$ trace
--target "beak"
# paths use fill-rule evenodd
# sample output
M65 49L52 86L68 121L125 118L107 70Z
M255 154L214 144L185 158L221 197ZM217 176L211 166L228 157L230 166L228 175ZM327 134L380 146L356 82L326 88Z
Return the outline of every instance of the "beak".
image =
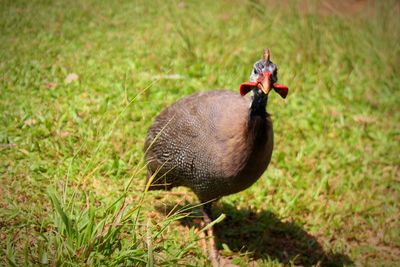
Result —
M260 74L257 80L257 87L261 90L266 94L268 94L272 88L271 75L272 75L271 72L264 72Z
M240 84L240 92L241 96L245 95L249 92L256 87L257 87L261 90L266 94L268 94L273 88L282 98L286 98L287 95L289 90L287 86L281 84L277 84L277 83L272 84L271 77L272 74L269 72L265 72L261 74L260 74L256 82L245 82Z

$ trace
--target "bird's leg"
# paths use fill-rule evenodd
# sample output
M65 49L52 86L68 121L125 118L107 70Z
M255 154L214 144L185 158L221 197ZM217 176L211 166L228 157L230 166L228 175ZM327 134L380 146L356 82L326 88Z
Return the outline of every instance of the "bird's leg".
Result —
M206 238L205 233L200 230L205 227L206 224L205 223L203 218L198 224L197 228L195 229L195 233L198 233L200 240L200 245L202 249L204 254L207 254L208 250L207 249ZM195 223L197 224L196 221Z
M213 227L209 227L206 231L209 241L209 257L211 261L211 262L214 267L219 266L219 253L216 246L214 234ZM211 223L212 219L211 220L212 214L212 204L213 203L209 202L203 206L203 215L206 226Z

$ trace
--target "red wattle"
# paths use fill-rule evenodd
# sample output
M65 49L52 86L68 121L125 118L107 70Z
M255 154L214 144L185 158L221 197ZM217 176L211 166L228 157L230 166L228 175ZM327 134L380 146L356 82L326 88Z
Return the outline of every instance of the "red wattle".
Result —
M286 98L287 95L289 90L287 86L275 83L273 85L274 90L283 98Z
M253 87L257 86L257 82L245 82L240 84L240 92L241 96L244 96L245 95L253 89Z

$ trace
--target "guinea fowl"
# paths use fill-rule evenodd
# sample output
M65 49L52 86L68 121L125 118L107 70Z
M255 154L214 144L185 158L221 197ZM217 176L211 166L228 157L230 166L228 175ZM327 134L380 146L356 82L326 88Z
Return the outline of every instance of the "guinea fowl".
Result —
M269 164L273 149L273 131L271 118L266 111L269 90L273 89L285 99L288 92L288 87L277 84L277 66L270 61L269 49L264 49L263 58L255 63L250 78L250 82L242 83L240 87L240 94L222 90L192 94L179 100L161 112L156 118L148 133L144 148L148 171L147 186L149 190L156 190L160 189L169 190L174 187L183 186L190 188L204 204L203 208L204 220L206 224L210 223L212 202L224 196L242 191L252 185L263 173ZM210 258L215 263L217 254L213 240L211 245ZM212 240L212 227L208 233ZM251 91L251 96L244 96Z

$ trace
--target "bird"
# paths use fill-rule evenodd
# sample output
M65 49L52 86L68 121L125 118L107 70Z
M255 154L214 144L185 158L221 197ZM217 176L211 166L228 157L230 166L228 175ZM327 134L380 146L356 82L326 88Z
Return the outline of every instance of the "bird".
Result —
M254 64L250 75L249 82L245 82L240 85L240 93L226 90L218 90L194 93L179 100L162 111L155 119L148 131L144 146L147 174L146 186L147 190L169 190L175 187L182 186L190 188L202 203L204 221L207 226L212 220L212 203L224 196L240 192L249 187L259 179L269 165L272 155L274 139L272 120L266 109L270 90L274 90L285 99L288 93L288 87L277 83L277 67L270 59L270 51L267 47L263 52L262 58ZM212 226L207 233L210 237L210 260L217 267L218 255L213 238Z

